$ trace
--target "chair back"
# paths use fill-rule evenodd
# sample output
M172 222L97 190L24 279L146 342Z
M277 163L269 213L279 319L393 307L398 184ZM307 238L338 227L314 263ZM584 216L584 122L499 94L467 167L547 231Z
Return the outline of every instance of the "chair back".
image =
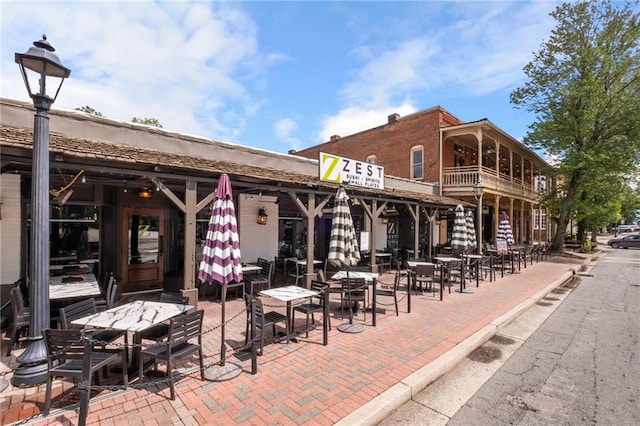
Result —
M115 306L118 299L117 295L118 295L119 287L112 272L109 276L108 284L106 289L107 295L106 299L108 308L111 308Z
M348 278L341 278L341 285L343 292L348 292L361 291L365 288L366 284L365 279L361 278L350 277Z
M22 292L18 286L11 288L10 297L14 319L14 321L21 317L27 316L26 308L24 302L23 295L22 297Z
M169 327L169 332L168 336L169 346L175 347L186 343L197 337L199 345L201 343L203 316L204 311L201 309L194 312L178 316L171 319Z
M95 314L97 311L94 298L90 298L72 304L59 309L60 318L60 322L63 329L80 329L84 326L71 324L72 321L90 315Z
M22 304L25 308L29 306L29 296L28 279L26 278L21 278L15 282L15 286L20 289L21 302Z
M325 282L317 280L312 280L311 282L310 289L319 293L318 296L313 296L313 298L316 298L322 302L320 303L324 303L328 294L329 290L329 284Z
M433 277L435 272L435 267L434 265L430 265L418 264L415 268L415 272L416 276L423 277Z
M47 352L47 360L50 368L56 365L64 363L66 361L74 359L82 359L84 354L85 349L83 336L85 332L81 329L51 329L47 328L42 330Z
M163 292L160 296L160 302L166 303L183 304L188 304L188 297L183 296L179 294L171 293L167 293Z

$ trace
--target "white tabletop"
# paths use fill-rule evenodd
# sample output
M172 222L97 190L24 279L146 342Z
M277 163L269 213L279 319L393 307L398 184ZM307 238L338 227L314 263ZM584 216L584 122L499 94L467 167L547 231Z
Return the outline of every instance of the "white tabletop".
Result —
M421 261L407 261L407 265L411 267L415 267L419 265L431 266L435 266L435 264L431 262Z
M256 265L249 264L247 265L242 265L242 272L245 273L258 272L262 270L262 268Z
M139 300L115 307L105 311L74 320L70 323L77 325L113 329L117 330L139 332L189 310L194 306L188 305Z
M376 280L380 274L370 272L356 271L349 271L348 275L350 279L351 278L363 278L367 281L373 281L374 277ZM337 271L331 278L334 280L340 280L343 278L347 278L347 271Z
M434 258L440 262L445 262L460 261L461 259L453 257L442 257L438 256Z
M377 257L391 257L392 255L392 253L386 252L376 252L375 255Z
M471 259L482 259L483 257L482 255L476 254L467 254L463 255L463 257Z
M299 265L306 265L307 263L308 262L304 259L300 259L296 258L291 257L293 258L287 258L284 260L297 263ZM313 264L322 264L322 261L313 259Z
M295 300L319 295L320 294L316 291L293 285L288 286L280 287L260 291L259 295L263 296L267 296L281 301L288 302Z
M70 276L64 275L60 276L50 277L49 294L49 298L52 300L56 300L67 299L77 297L100 297L101 295L100 289L98 283L93 274L88 274L86 275L74 275ZM67 280L75 280L68 282L62 282Z

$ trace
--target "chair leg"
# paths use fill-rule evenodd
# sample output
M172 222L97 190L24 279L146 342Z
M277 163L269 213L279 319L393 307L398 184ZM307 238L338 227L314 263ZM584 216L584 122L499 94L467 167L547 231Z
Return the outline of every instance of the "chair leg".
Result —
M45 395L45 400L42 412L43 417L44 416L48 416L51 403L52 381L52 377L48 374L47 381Z
M170 390L171 400L175 400L175 392L174 383L173 372L173 368L171 360L171 359L170 355L166 361L167 365L167 375L170 387Z

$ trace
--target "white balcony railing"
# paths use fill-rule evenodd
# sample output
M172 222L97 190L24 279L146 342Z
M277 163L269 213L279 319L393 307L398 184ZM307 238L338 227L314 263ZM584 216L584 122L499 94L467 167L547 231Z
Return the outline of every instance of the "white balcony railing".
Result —
M512 196L525 199L532 202L538 199L540 194L532 188L531 183L523 182L519 179L515 179L511 180L510 176L500 173L490 168L482 167L479 171L477 166L464 166L462 167L453 167L444 169L442 187L443 191L443 195L452 195L463 192L472 194L474 185L480 179L485 189L489 189L507 196Z

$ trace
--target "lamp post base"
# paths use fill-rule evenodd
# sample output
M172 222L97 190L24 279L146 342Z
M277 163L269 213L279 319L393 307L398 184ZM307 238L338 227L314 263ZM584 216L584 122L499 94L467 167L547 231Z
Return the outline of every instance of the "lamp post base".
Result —
M20 366L14 370L11 380L11 384L16 387L29 387L38 385L44 383L46 383L48 375L48 364L46 362L39 364L28 364L25 366Z
M209 367L205 369L204 375L206 380L218 382L230 380L240 375L242 368L238 365L227 361L224 365L217 364Z
M342 332L355 334L356 333L360 333L364 331L364 326L361 324L345 323L338 326L337 329Z

